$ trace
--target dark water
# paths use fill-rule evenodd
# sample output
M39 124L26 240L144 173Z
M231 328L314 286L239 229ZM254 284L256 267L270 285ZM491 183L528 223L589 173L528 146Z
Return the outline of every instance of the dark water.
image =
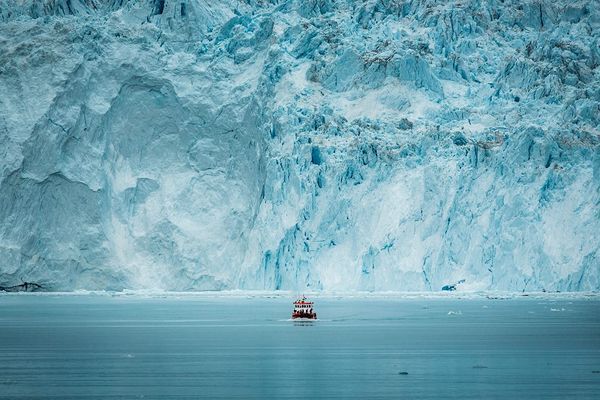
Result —
M154 399L204 398L209 399L305 399L326 398L349 399L500 399L600 399L600 301L587 299L544 300L527 298L506 300L412 299L317 299L318 322L299 324L286 320L291 312L291 299L271 298L145 298L125 296L11 296L0 296L0 398L109 399L149 398Z

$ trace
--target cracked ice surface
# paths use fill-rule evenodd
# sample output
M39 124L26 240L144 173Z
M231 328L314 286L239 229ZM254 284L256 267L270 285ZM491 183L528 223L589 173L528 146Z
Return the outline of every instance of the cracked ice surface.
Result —
M600 12L594 1L491 1L476 5L468 2L291 0L285 1L129 0L0 0L0 283L24 279L44 282L56 290L151 289L184 290L265 289L347 291L428 291L465 278L462 290L584 291L599 290L600 208Z

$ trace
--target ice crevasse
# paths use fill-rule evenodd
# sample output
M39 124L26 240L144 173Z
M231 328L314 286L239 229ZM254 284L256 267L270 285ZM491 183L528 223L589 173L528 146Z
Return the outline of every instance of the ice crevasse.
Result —
M598 1L280 0L0 0L0 284L29 279L57 290L110 289L220 290L225 289L403 290L434 290L464 279L462 289L524 291L595 291L600 289L600 11Z

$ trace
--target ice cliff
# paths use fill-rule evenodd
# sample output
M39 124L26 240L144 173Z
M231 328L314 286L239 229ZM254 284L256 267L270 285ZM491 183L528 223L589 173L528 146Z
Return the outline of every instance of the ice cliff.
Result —
M55 289L199 289L435 290L465 278L464 288L510 290L600 290L600 5L598 1L536 0L439 1L429 0L0 0L0 285L25 280L43 282Z

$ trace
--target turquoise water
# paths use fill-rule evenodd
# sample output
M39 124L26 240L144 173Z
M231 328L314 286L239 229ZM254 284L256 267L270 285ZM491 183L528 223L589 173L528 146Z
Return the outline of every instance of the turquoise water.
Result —
M0 399L184 399L304 399L325 398L348 399L500 399L529 399L600 398L600 301L588 299L544 299L522 298L505 300L471 299L316 299L316 307L320 320L313 323L296 323L289 320L292 298L222 298L188 297L145 298L134 296L44 296L0 295Z

